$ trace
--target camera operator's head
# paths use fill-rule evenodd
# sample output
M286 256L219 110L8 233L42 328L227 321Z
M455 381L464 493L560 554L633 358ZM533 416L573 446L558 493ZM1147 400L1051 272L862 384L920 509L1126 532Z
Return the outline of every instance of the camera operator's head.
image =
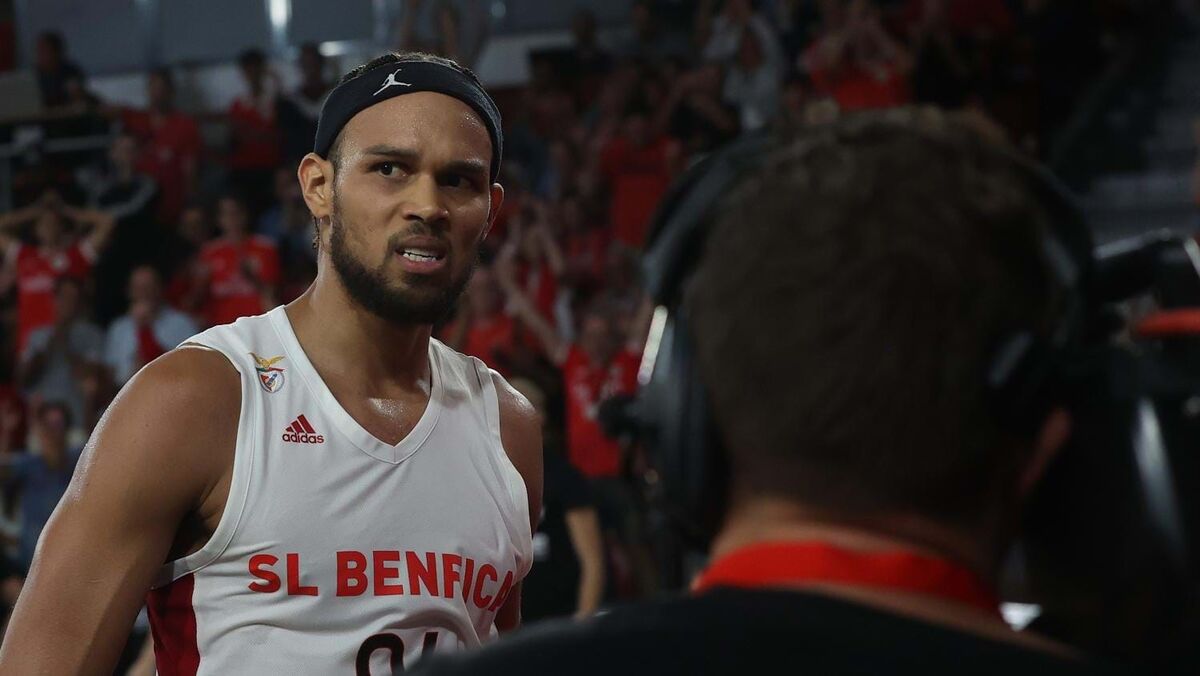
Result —
M796 136L775 149L719 202L705 251L683 297L701 371L732 467L731 507L718 550L741 538L771 538L771 524L792 519L847 525L927 545L989 571L1015 520L1020 497L1068 433L1065 413L1045 410L1032 425L1015 425L999 415L985 378L1005 337L1021 331L1046 335L1060 309L1060 292L1044 258L1041 236L1051 227L1051 214L1010 154L963 121L930 110L916 109L846 119Z

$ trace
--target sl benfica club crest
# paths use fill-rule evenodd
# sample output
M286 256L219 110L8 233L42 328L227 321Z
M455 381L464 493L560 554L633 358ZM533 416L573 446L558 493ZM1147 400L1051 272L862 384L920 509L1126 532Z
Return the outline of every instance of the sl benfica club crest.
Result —
M256 369L259 381L263 389L269 393L273 393L278 391L284 386L284 369L273 366L285 357L281 356L266 358L260 357L252 352L250 354L256 363Z

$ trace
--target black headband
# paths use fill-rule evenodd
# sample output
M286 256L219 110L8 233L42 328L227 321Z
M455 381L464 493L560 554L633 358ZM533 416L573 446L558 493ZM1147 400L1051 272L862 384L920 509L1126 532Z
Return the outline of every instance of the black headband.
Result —
M338 86L330 93L322 107L313 148L316 154L326 158L337 136L346 123L359 112L382 101L396 96L422 91L442 93L460 100L479 114L488 130L493 150L490 172L491 181L497 181L502 154L503 140L500 114L493 100L473 78L449 66L430 61L403 61L381 64Z

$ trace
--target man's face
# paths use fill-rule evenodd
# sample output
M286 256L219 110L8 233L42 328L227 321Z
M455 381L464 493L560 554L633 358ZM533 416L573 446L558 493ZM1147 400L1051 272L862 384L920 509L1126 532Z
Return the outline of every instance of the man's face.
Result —
M161 286L156 272L152 268L142 267L134 270L130 277L128 293L131 304L140 302L157 305L161 297Z
M580 12L575 15L572 20L572 32L577 43L588 47L594 43L595 35L595 18L586 12Z
M34 228L35 237L40 245L50 247L56 246L62 237L64 228L61 217L57 213L51 212L45 212L38 217L35 223Z
M305 81L316 82L322 80L323 59L318 51L310 49L304 49L299 56L299 68Z
M41 37L37 43L35 58L36 66L39 70L53 70L59 67L61 60L58 50L50 40Z
M640 147L646 145L650 139L650 128L649 121L646 115L640 112L631 114L624 120L624 130L627 137L635 146Z
M109 153L110 159L115 166L123 170L132 168L136 159L137 149L137 144L133 136L121 135L114 140L110 148Z
M66 418L63 412L57 408L47 408L40 416L37 432L39 437L39 443L42 453L46 455L57 454L64 450L66 437Z
M475 317L479 319L488 319L499 310L502 302L494 276L488 268L482 267L476 271L470 281L468 289L468 297L471 309Z
M329 226L324 233L331 263L352 298L363 307L386 320L399 324L430 324L447 316L470 278L482 242L504 193L490 182L491 143L486 128L476 113L456 99L437 93L421 92L390 99L360 112L342 129Z
M295 174L294 170L287 168L281 168L276 170L274 181L274 193L277 200L281 203L294 201L300 198L300 188L296 180Z
M589 311L583 317L580 325L579 342L582 349L591 357L599 361L606 362L611 358L616 348L614 329L612 323L607 316L599 312Z
M241 65L240 69L245 80L252 88L257 89L261 87L264 74L264 65L257 62L248 62Z
M742 36L737 56L738 65L744 70L749 71L755 70L762 65L764 58L762 47L756 34L751 30L744 30Z
M172 96L170 87L162 76L155 75L151 75L147 82L147 94L149 102L152 108L162 108L166 107L170 104Z
M652 19L649 7L643 3L637 3L632 7L631 21L637 34L641 35L645 35L649 34L652 28Z
M246 233L248 216L245 210L239 202L233 199L223 198L218 202L217 215L218 226L224 236L236 237Z
M183 211L180 217L179 233L188 242L198 245L207 240L209 234L204 211L196 207L189 207Z

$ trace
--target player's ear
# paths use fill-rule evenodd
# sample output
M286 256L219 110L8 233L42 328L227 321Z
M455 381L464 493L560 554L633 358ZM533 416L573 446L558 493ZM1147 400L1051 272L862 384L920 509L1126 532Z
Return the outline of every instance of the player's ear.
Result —
M297 170L297 176L305 202L313 216L320 221L332 214L334 167L332 163L316 154L309 152L301 161Z
M492 183L490 190L490 204L487 222L483 233L480 239L485 239L493 226L503 204L505 192L501 184L497 183Z

